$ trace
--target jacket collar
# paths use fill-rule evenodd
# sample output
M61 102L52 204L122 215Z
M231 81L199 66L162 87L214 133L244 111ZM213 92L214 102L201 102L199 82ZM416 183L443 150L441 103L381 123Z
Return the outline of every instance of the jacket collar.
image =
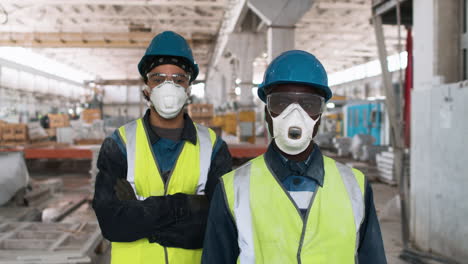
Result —
M288 159L282 155L273 140L269 146L265 154L265 160L268 164L272 171L278 177L280 181L283 181L285 178L296 174L290 169L290 165L302 167L305 170L303 176L308 177L313 179L321 186L323 186L324 178L324 168L323 157L321 152L318 146L314 143L312 152L306 161L298 162L293 161Z
M188 141L195 145L196 145L197 141L197 132L194 124L192 120L188 114L186 113L185 112L183 116L184 120L184 124L182 132L181 139L184 140ZM156 143L160 138L151 128L150 120L150 116L151 112L148 108L142 120L148 134L148 137L152 145Z

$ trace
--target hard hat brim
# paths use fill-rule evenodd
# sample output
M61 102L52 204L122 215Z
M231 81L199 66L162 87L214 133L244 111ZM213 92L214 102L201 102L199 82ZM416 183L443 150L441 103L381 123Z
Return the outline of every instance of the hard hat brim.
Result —
M332 94L331 89L327 86L317 85L319 84L313 84L305 82L293 81L276 81L278 82L271 83L267 86L263 83L261 83L258 87L257 94L260 99L265 103L266 103L266 94L265 89L272 86L273 85L284 84L288 83L301 84L309 86L312 88L315 88L320 90L324 92L325 94L325 101L327 101L332 98Z

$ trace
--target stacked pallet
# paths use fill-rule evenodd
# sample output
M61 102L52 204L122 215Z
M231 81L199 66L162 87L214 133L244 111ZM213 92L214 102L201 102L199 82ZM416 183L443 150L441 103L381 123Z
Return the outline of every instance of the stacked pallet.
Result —
M353 136L350 149L353 159L357 160L361 160L361 156L363 155L363 150L364 146L371 146L375 142L375 138L373 136L365 134L357 134Z
M337 155L340 157L345 157L350 155L351 142L351 138L347 137L340 137L338 138L334 138L333 141L333 145L337 150Z
M1 145L21 145L26 144L28 140L27 125L25 124L15 124L3 123L0 127L1 133L0 131L1 137Z
M1 120L0 121L0 144L3 140L3 127L6 123L7 125L7 123Z
M389 151L385 151L380 153L376 155L376 161L379 174L381 180L390 184L396 184L396 180L394 176L394 159L393 150L389 148Z
M367 161L371 162L375 164L376 160L376 156L377 154L388 150L388 146L383 146L369 145L365 145L362 147L362 151L360 157L359 155L359 160L363 161Z
M81 115L81 119L84 123L88 124L92 124L94 121L95 120L100 120L102 119L102 115L100 109L86 109L82 111Z
M48 114L49 122L49 127L52 128L68 127L70 126L70 122L69 117L67 114Z
M33 142L44 141L42 140L47 140L49 137L45 129L41 126L39 122L30 122L27 124L28 130L28 135L29 139Z
M380 179L384 182L394 185L396 185L397 181L395 177L394 168L394 156L393 149L389 147L389 150L380 153L376 155L377 167L379 171ZM404 173L407 178L410 174L409 151L405 151L404 164Z
M95 251L103 240L99 227L97 223L50 223L28 222L2 222L0 225L0 264L8 263L11 264L36 263L92 263L92 258L95 254Z
M192 104L188 106L188 113L194 122L207 126L211 126L213 121L214 113L213 105L211 104Z
M227 133L232 135L236 135L237 133L237 114L234 112L230 112L223 115L223 117L224 121L222 129Z

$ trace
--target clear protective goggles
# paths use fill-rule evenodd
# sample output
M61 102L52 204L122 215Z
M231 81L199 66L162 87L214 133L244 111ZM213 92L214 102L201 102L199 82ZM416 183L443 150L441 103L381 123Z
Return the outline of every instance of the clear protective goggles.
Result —
M154 87L159 85L165 82L166 81L171 81L176 84L186 87L189 85L190 81L190 75L188 74L169 74L153 72L154 73L149 73L147 74L148 84L150 87Z
M279 115L291 104L295 103L299 104L308 115L312 117L320 114L324 111L325 99L321 96L314 94L302 92L278 92L267 95L267 108L271 113L275 115Z

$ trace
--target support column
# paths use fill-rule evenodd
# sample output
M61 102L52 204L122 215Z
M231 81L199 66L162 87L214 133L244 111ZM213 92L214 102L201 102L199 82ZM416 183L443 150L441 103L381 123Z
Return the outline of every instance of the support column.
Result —
M242 81L238 84L241 89L241 94L239 103L243 106L253 106L253 97L252 93L253 81L253 63L256 57L260 55L263 49L265 40L264 35L249 32L247 33L235 33L230 36L227 48L231 51L238 61L238 68L237 77Z
M462 32L461 27L460 18L462 15L458 1L430 0L431 1L419 0L414 0L413 6L414 26L414 31L415 35L414 42L414 90L426 89L434 83L451 83L461 81L461 72L460 61L462 57L460 42Z
M249 8L259 16L268 27L267 33L268 37L268 59L271 60L286 50L294 49L294 42L295 44L294 33L295 25L310 8L314 1L306 0L271 0L267 1L261 0L249 0L248 4Z
M461 72L460 61L462 57L460 46L462 9L459 5L462 1L430 0L413 0L414 42L414 87L411 97L411 214L411 241L421 250L438 254L463 262L468 256L466 249L468 245L467 235L468 231L464 222L468 215L466 208L451 207L447 205L448 210L440 211L445 205L456 204L466 196L466 178L457 177L464 174L467 154L466 148L459 148L466 136L461 116L465 117L466 88L461 85L448 86L441 84L461 81ZM451 187L444 184L449 182L457 183Z
M284 26L270 26L267 31L267 39L268 57L268 61L272 61L272 60L283 52L289 50L294 49L295 43L295 29L293 25L288 27Z

